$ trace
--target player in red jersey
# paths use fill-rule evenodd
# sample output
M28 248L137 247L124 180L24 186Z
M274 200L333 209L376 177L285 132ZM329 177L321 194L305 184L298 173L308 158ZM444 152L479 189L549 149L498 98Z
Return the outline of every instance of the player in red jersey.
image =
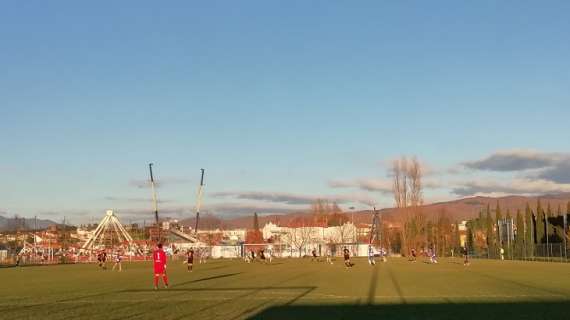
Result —
M166 289L168 286L168 280L166 272L166 255L162 248L162 244L159 243L156 250L153 252L154 272L154 285L155 291L158 287L159 278L161 275Z

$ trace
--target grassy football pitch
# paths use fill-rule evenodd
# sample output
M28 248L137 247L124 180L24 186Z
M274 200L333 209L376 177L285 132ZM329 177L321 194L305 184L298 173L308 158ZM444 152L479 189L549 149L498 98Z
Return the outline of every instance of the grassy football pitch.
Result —
M194 272L188 273L182 262L171 261L167 269L170 279L170 288L154 291L152 283L152 266L148 263L123 263L123 272L102 271L95 265L73 265L9 268L0 269L0 319L295 319L485 319L570 319L570 264L552 263L473 260L471 266L464 267L460 260L443 259L436 266L421 262L411 263L403 259L391 259L386 263L379 263L374 267L369 266L365 259L355 259L356 266L347 271L339 259L332 265L307 259L277 259L270 265L258 263L248 264L240 260L211 260L206 264L196 265Z

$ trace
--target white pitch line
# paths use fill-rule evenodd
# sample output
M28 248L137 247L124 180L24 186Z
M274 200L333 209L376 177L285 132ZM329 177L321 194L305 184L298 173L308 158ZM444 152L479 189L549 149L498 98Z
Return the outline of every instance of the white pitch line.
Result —
M458 300L465 299L488 298L558 298L562 297L566 300L570 299L570 296L559 294L532 295L494 295L483 294L479 295L469 295L465 296L449 295L409 295L403 296L403 298L410 299L449 299ZM314 293L310 295L317 296L344 299L352 299L357 296L346 296L330 294L324 294ZM401 299L402 297L395 295L377 295L373 297L381 299L385 298L390 299Z
M465 299L504 299L553 298L559 298L564 297L563 301L570 300L569 297L562 295L480 295L458 296L429 296L405 296L406 299L443 299L455 301L461 301ZM156 297L149 297L149 299L123 299L103 300L96 302L89 300L78 300L58 302L53 302L53 304L100 304L101 302L113 304L117 303L150 302L155 301ZM201 295L199 296L191 296L176 298L169 298L167 302L218 301L232 300L232 297L220 297L219 295L205 296ZM327 294L312 294L299 299L304 301L321 300L353 300L358 296L346 296ZM269 296L260 296L243 297L239 300L253 301L273 299L288 300L296 296L295 294L278 296L273 295ZM391 296L382 295L373 297L376 299L383 299L400 300L401 296ZM0 307L7 307L14 306L13 304L0 304ZM36 307L44 305L26 305L26 307ZM424 300L419 302L430 303ZM469 301L475 303L478 301Z

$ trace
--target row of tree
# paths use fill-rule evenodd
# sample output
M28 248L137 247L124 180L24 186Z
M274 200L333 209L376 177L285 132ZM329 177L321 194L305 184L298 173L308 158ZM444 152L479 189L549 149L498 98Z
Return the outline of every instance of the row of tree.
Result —
M549 202L545 210L539 198L533 211L527 202L524 214L519 208L514 219L508 209L504 219L500 205L497 203L493 218L490 205L486 207L485 212L480 211L479 217L468 222L467 227L467 243L470 249L476 254L496 258L500 253L500 249L504 250L506 256L516 258L533 257L537 255L544 255L536 249L548 243L563 244L569 236L566 220L570 212L570 201L565 209L565 214L560 204L555 213ZM501 224L505 228L499 228Z

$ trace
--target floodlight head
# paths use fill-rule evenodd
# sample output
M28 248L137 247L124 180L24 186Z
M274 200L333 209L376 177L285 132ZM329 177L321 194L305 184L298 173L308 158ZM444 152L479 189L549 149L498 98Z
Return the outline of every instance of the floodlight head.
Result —
M106 213L107 216L113 216L114 212L113 214L113 210L107 210Z

